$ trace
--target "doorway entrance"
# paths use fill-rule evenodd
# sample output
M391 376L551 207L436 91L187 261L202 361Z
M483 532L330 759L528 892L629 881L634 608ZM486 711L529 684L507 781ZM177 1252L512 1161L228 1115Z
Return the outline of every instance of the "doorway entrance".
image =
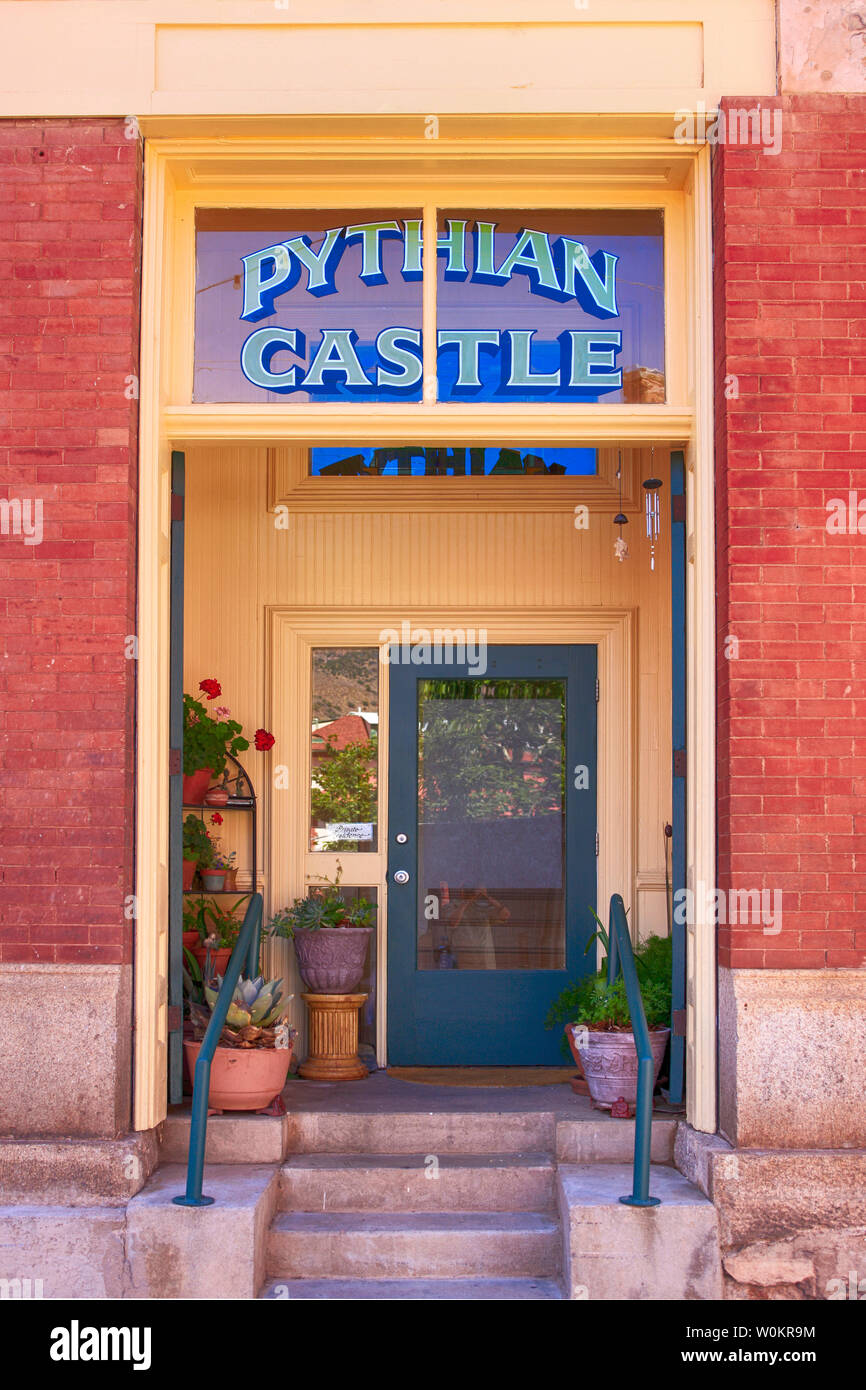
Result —
M549 1005L566 983L595 968L593 955L585 952L595 924L589 907L596 905L597 648L593 645L496 646L474 648L474 660L452 660L434 645L393 648L390 675L388 884L388 1058L392 1065L550 1065L561 1061L560 1037L543 1026Z

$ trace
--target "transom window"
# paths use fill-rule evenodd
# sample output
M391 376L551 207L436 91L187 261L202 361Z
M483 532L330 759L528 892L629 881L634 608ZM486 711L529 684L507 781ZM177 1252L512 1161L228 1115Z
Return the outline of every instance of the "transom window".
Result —
M436 275L424 248L425 219L418 210L330 211L199 211L196 221L196 301L193 399L198 403L306 403L422 401L665 403L663 215L660 211L445 211L436 216ZM435 326L435 381L425 390L425 325Z

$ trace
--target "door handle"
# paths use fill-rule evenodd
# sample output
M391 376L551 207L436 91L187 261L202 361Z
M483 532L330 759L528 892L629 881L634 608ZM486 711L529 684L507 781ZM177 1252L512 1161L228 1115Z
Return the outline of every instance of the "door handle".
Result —
M408 871L404 869L397 869L393 875L393 879L396 884L404 885L408 883L410 879L410 875Z

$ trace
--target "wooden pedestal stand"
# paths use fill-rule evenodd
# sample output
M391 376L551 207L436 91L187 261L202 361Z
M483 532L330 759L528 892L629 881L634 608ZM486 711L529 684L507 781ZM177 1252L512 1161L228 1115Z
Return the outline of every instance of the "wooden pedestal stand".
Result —
M368 998L367 994L340 994L330 995L305 993L301 996L309 1008L309 1035L308 1058L297 1069L303 1079L331 1081L361 1079L368 1075L368 1070L358 1057L359 1010Z

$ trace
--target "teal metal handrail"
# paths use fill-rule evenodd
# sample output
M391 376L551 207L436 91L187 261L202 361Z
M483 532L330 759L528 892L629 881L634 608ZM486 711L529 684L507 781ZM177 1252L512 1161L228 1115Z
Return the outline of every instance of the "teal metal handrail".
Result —
M649 1195L653 1093L655 1081L655 1069L645 1011L640 988L622 895L614 894L610 900L608 943L608 984L614 983L619 967L623 974L638 1060L638 1071L632 1193L619 1199L623 1204L644 1207L659 1205L660 1199Z
M243 965L246 961L248 978L255 978L258 972L259 945L263 911L263 895L257 892L251 898L225 972L220 990L195 1064L186 1186L185 1194L172 1199L176 1205L199 1207L213 1204L216 1199L202 1194L211 1065Z

